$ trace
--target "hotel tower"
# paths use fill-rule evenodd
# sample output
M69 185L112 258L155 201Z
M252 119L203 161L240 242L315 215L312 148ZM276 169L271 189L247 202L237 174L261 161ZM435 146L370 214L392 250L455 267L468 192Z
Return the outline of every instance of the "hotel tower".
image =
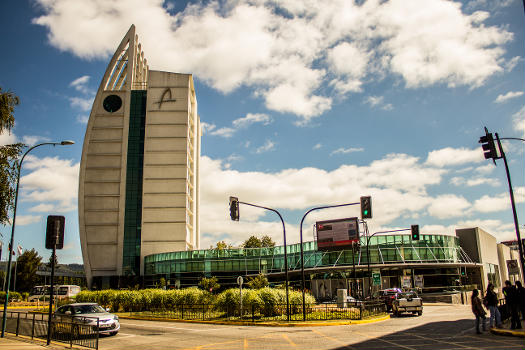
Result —
M97 289L127 287L126 283L140 283L144 271L143 256L165 252L199 249L200 236L199 225L199 167L201 130L192 75L149 70L133 24L110 61L95 97L86 130L81 159L78 196L79 230L84 264L88 285Z

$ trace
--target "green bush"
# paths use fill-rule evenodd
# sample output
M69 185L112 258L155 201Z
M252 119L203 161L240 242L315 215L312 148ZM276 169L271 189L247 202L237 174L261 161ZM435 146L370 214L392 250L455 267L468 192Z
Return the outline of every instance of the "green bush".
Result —
M10 291L9 294L9 302L20 300L22 300L21 294L15 291ZM0 300L1 302L5 302L5 297L6 293L2 291L1 293L0 291Z

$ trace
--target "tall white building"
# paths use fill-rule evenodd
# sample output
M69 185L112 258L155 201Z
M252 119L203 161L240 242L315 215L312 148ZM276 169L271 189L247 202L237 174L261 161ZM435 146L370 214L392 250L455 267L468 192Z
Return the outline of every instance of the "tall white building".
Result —
M110 61L95 98L86 130L80 167L78 205L81 246L88 285L98 288L123 287L130 283L139 283L144 270L143 257L151 254L174 251L198 249L200 237L199 222L199 167L201 130L192 75L149 70L133 24Z

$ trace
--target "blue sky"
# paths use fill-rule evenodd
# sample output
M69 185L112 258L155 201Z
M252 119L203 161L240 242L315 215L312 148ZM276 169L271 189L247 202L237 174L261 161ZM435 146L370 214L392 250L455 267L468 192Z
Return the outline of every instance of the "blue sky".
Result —
M4 0L0 20L4 41L0 62L0 86L17 94L22 102L15 112L16 126L12 135L0 135L1 143L75 140L75 146L38 148L24 163L15 241L25 249L36 248L46 260L50 254L44 247L46 215L66 215L66 246L58 255L62 263L82 262L78 232L77 200L78 172L84 134L91 103L108 62L130 25L135 23L150 69L194 74L199 114L203 123L201 184L201 248L206 248L221 239L235 245L252 235L268 234L281 243L283 230L277 217L253 208L241 207L241 222L229 222L228 197L234 194L244 201L280 209L287 224L287 242L298 242L298 226L303 213L315 206L358 202L361 195L372 195L374 218L368 221L371 232L409 227L419 223L422 233L454 234L455 228L479 226L504 241L515 237L503 162L496 167L484 160L478 141L485 126L502 137L525 137L524 104L524 14L521 1L472 0L463 2L438 0L349 1L214 1L194 2L150 0L102 1L39 0L27 1ZM505 142L521 221L525 207L524 144L517 141ZM305 224L306 240L311 239L313 221L358 216L358 206L312 213ZM5 245L10 233L10 226L0 228Z

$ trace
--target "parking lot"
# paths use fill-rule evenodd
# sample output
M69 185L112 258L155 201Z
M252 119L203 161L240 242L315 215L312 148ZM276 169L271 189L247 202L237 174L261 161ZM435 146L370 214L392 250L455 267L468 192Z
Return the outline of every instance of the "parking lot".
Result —
M375 323L333 326L279 327L251 326L236 326L174 322L160 322L121 319L121 332L115 337L104 337L100 339L100 349L106 350L115 349L196 349L207 350L230 349L387 349L395 350L400 349L416 350L437 349L499 349L504 350L523 349L523 339L498 336L488 332L481 335L475 335L473 316L469 306L457 305L425 305L423 316L406 315Z

